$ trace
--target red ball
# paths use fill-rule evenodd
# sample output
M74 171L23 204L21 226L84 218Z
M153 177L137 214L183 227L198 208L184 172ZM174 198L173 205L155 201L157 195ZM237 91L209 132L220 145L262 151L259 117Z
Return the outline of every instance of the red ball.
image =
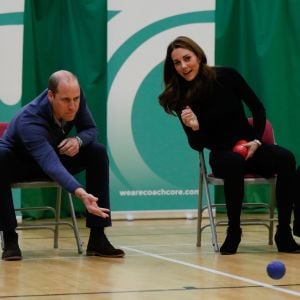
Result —
M235 145L232 150L234 151L232 152L235 152L239 154L243 157L246 158L246 157L248 153L248 148L244 146L240 145Z
M237 141L238 142L234 145L239 145L248 143L248 141L246 140L241 140Z

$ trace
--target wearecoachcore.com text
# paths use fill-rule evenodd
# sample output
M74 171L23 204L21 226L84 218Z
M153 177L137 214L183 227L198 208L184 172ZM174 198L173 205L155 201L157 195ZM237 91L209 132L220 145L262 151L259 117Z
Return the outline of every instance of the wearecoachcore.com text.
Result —
M155 190L130 190L120 191L120 196L168 196L181 196L194 195L198 195L198 190L196 189L188 189L184 190L180 189L157 189Z

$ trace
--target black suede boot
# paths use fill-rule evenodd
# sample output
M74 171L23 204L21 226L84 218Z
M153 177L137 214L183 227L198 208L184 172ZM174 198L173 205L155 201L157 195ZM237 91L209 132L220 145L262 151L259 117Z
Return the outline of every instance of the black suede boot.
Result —
M279 252L296 253L300 253L300 245L297 244L293 237L291 232L291 228L288 226L277 226L277 230L275 236L275 241L277 248Z
M300 222L295 220L294 219L293 226L293 234L298 237L300 237Z
M220 249L220 253L223 255L231 255L236 253L237 251L237 249L241 240L242 231L241 228L237 227L228 227L227 231L227 235L225 240L223 244Z
M20 249L18 243L18 234L14 231L4 231L3 233L4 243L4 247L2 255L2 259L6 261L10 261L21 260L22 258L21 250Z
M95 256L108 257L115 258L124 257L125 255L124 251L123 250L114 248L109 241L106 236L104 232L104 228L92 228L90 232L89 240L88 243L86 253L87 256Z

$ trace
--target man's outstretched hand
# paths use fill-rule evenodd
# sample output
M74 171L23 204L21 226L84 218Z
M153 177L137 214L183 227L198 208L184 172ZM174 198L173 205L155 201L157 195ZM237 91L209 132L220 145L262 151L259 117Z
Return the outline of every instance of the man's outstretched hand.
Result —
M93 195L88 193L82 188L77 188L75 191L75 195L80 199L82 200L88 212L92 214L100 217L105 218L109 217L109 214L110 210L106 208L102 208L97 205L98 198Z

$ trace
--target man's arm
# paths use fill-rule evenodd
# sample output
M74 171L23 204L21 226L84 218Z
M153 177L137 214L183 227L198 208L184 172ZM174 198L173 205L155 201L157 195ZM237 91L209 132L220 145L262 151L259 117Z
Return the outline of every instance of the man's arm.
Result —
M53 180L57 182L64 188L82 200L88 212L95 215L106 219L109 215L109 209L103 208L98 207L97 203L98 199L94 196L86 192L85 190L72 174L70 174L66 168L62 164L57 154L47 140L43 137L46 133L42 127L40 128L38 127L31 131L35 133L39 132L39 135L28 135L27 130L23 130L23 136L24 144L29 152L32 156L35 161L39 164L45 174L46 174Z
M238 93L240 97L248 107L252 114L253 120L253 127L255 134L255 139L261 140L264 130L266 122L266 112L264 107L262 103L255 93L245 80L239 73L232 69L231 71L232 73L231 75L234 81L235 89Z

